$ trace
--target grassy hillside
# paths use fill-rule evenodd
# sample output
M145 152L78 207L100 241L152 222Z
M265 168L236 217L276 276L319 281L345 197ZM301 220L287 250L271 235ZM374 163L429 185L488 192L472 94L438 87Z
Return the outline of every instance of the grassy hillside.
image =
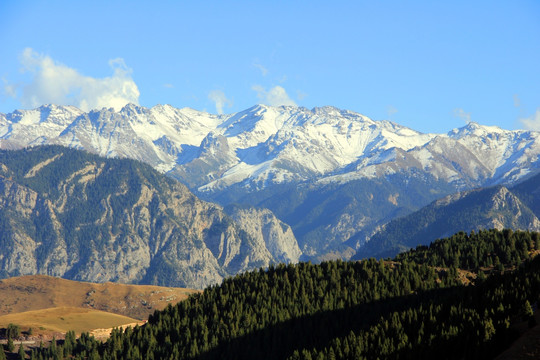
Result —
M124 316L97 310L71 307L58 307L45 309L23 312L0 316L0 328L7 328L8 324L17 324L23 329L32 328L34 334L49 333L65 333L71 330L78 334L85 332L90 332L96 329L118 327L122 325L141 323L138 320Z
M197 292L196 290L145 285L130 285L111 283L100 284L74 281L42 275L24 276L0 280L0 316L36 310L61 307L82 308L104 311L125 316L136 319L145 319L156 310L161 310L169 304L174 304L187 298L189 294Z

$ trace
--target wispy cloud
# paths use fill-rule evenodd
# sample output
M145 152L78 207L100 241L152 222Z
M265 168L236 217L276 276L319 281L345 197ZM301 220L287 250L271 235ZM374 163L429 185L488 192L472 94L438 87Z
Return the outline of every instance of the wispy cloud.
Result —
M521 102L519 96L516 94L514 94L513 97L514 102L514 106L519 108L521 106Z
M391 119L393 115L399 111L394 107L391 105L387 107L387 111L389 119L390 117Z
M218 114L223 114L223 110L225 106L229 107L233 104L231 100L228 99L225 95L223 91L219 90L212 90L207 97L215 103L216 110Z
M171 89L169 88L174 88L174 85L173 85L169 83L165 83L164 85L163 83L163 87L167 88Z
M460 108L456 108L458 109L454 109L454 116L455 116L462 119L467 124L471 122L471 114L466 112L462 109Z
M280 106L282 105L297 106L295 102L291 99L284 88L280 86L276 86L268 90L259 85L254 85L251 89L257 92L257 95L261 103L272 106Z
M301 101L305 99L308 95L308 94L301 91L297 91L297 99Z
M95 78L83 75L74 69L55 61L50 57L38 53L28 47L23 52L20 59L24 71L32 73L32 80L28 83L18 85L4 84L4 91L19 99L22 105L26 107L36 107L49 103L61 105L74 105L85 111L96 109L112 107L118 110L128 103L138 103L140 93L137 86L131 77L131 70L126 65L123 59L119 58L110 60L109 65L113 71L113 76L104 78ZM17 91L20 87L21 91Z
M7 79L3 77L2 79L3 87L3 93L9 97L16 98L16 94L17 86L14 84L10 84L7 80Z
M265 76L268 74L268 69L261 64L257 62L256 62L252 65L255 67L260 70L262 75Z
M529 130L540 131L540 108L538 108L535 113L531 116L527 118L523 118L519 120L524 127L525 129Z

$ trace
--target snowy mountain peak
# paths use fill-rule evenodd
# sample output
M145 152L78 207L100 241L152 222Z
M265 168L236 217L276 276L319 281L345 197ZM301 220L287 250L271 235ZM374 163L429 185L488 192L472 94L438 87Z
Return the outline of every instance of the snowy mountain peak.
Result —
M314 115L323 116L349 116L355 118L368 119L368 118L361 115L352 111L340 109L336 107L327 105L327 106L318 107L314 107L311 111Z
M468 124L460 128L454 129L449 132L447 136L457 139L459 139L470 136L477 136L481 137L490 134L500 134L509 133L510 131L502 129L496 126L489 126L481 125L475 122L469 122Z
M10 114L4 115L8 120L14 123L35 124L49 122L59 124L63 124L67 121L72 121L73 117L78 116L83 113L81 110L73 106L59 106L51 104L47 104L35 109L27 110L16 110Z
M540 168L540 133L504 130L494 126L485 126L473 122L444 134L425 134L389 121L375 121L358 113L329 106L310 109L292 106L277 107L258 105L234 114L215 115L188 108L177 109L169 105L158 105L148 108L133 104L128 104L119 111L108 109L95 110L85 113L74 107L47 105L31 110L18 110L6 115L0 113L0 148L12 148L51 143L80 148L103 155L134 158L149 163L161 171L168 172L195 188L212 191L234 185L261 187L283 182L336 180L345 181L366 177L378 177L397 173L425 174L463 188L516 180Z
M148 109L140 106L133 103L127 103L123 108L118 111L118 113L132 114L141 114L145 112L150 111Z

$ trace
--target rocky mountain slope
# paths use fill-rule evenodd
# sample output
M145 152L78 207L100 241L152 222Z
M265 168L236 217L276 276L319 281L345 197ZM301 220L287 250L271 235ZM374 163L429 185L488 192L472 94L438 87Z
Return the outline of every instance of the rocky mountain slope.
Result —
M393 218L416 210L443 196L456 192L491 185L513 183L540 170L540 133L529 131L512 131L472 123L444 134L424 134L388 121L374 121L360 114L331 107L313 108L256 106L235 114L215 115L186 108L177 109L168 105L159 105L149 109L129 104L118 112L108 109L84 113L75 108L49 105L32 110L18 110L9 114L0 114L0 148L14 148L27 145L57 144L84 149L104 156L133 158L147 163L188 185L199 197L225 205L236 203L268 208L280 219L291 225L306 259L351 256L373 233L377 227ZM344 199L345 203L340 207L331 205ZM364 205L369 203L372 210L367 210Z
M100 282L109 281L200 288L220 282L225 276L278 262L298 261L300 251L289 227L278 220L269 212L247 209L241 214L246 220L240 226L217 205L199 200L183 184L164 176L145 164L127 159L106 159L81 151L55 146L45 146L16 151L0 151L0 278L29 274L45 274L77 280Z
M392 257L398 253L420 245L426 245L438 238L443 238L460 231L467 232L493 228L501 230L505 228L535 231L540 231L540 175L536 175L512 187L497 186L458 193L444 197L419 210L408 215L391 221L383 226L356 254L354 258L377 257Z

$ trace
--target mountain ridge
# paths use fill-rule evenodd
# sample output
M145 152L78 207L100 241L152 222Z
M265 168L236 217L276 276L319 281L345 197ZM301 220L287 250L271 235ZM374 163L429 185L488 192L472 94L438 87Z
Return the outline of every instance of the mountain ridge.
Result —
M425 134L389 121L374 121L363 115L329 106L310 109L288 106L275 107L257 105L235 114L215 115L187 108L177 109L169 105L157 105L151 108L129 104L117 112L111 109L93 110L87 113L72 107L49 105L31 110L17 110L8 114L0 114L0 147L33 145L51 143L80 148L106 156L128 157L143 161L162 171L171 171L171 175L180 176L173 171L187 165L178 162L178 156L186 153L190 147L198 147L200 156L209 144L203 141L211 133L224 137L236 156L219 178L202 183L196 182L196 189L207 191L247 180L253 185L264 178L273 182L313 179L347 173L367 177L380 174L379 167L394 163L394 171L415 165L400 162L400 150L412 157L419 169L428 171L434 166L425 155L434 154L440 156L444 150L457 145L465 148L476 160L469 172L460 173L459 168L464 168L462 159L453 159L435 174L451 182L456 180L451 176L465 177L476 186L485 186L488 179L493 183L515 181L525 174L504 169L505 161L511 161L510 168L527 171L521 163L528 161L537 170L540 144L539 133L525 130L504 130L495 126L486 126L471 122L461 128L452 130L445 134ZM57 126L44 134L35 134L36 129L22 127L40 125L40 131L50 124ZM287 165L303 170L304 175L297 176L286 171ZM125 145L129 141L132 150Z
M78 150L55 146L42 146L21 150L0 150L0 278L29 274L46 274L76 280L99 282L110 281L200 288L220 282L224 277L279 261L296 263L300 254L296 240L289 227L278 220L267 210L263 215L248 207L242 215L251 222L237 223L218 205L201 201L182 184L157 172L148 165L130 159L107 159Z
M310 109L288 106L275 107L258 105L234 114L216 115L187 108L178 109L168 105L159 105L149 108L129 104L119 111L110 109L94 110L87 113L52 105L22 112L16 125L13 121L14 113L0 115L0 148L15 148L27 145L57 144L86 150L103 156L132 158L146 163L187 185L195 194L208 201L218 202L223 206L236 203L268 208L280 219L290 224L300 244L305 260L314 260L336 252L347 258L368 240L377 227L397 216L414 211L443 196L480 187L514 183L540 171L540 133L532 131L510 130L470 123L444 134L425 134L389 121L375 121L361 114L329 106ZM48 133L40 131L52 118L46 114L58 112L60 108L72 118L63 118L64 129L54 125ZM322 216L312 216L312 223L300 224L290 220L301 216L309 201L312 207L322 209ZM341 209L326 206L331 200L350 196L341 192L353 188L361 194ZM371 201L375 194L384 195L384 202L378 202L380 208L375 211L353 208L354 203L361 205ZM294 214L270 197L289 196L297 202L288 206L300 212ZM24 126L25 117L49 119L37 125ZM320 244L323 237L331 240L329 245ZM331 208L335 213L323 213Z
M392 220L382 226L364 246L360 248L353 258L358 259L369 257L385 258L394 256L398 253L420 245L426 245L435 240L446 237L459 231L469 232L495 228L499 230L506 229L540 231L540 213L537 204L540 197L540 175L536 175L522 182L510 187L500 185L455 193L437 200L415 212Z

